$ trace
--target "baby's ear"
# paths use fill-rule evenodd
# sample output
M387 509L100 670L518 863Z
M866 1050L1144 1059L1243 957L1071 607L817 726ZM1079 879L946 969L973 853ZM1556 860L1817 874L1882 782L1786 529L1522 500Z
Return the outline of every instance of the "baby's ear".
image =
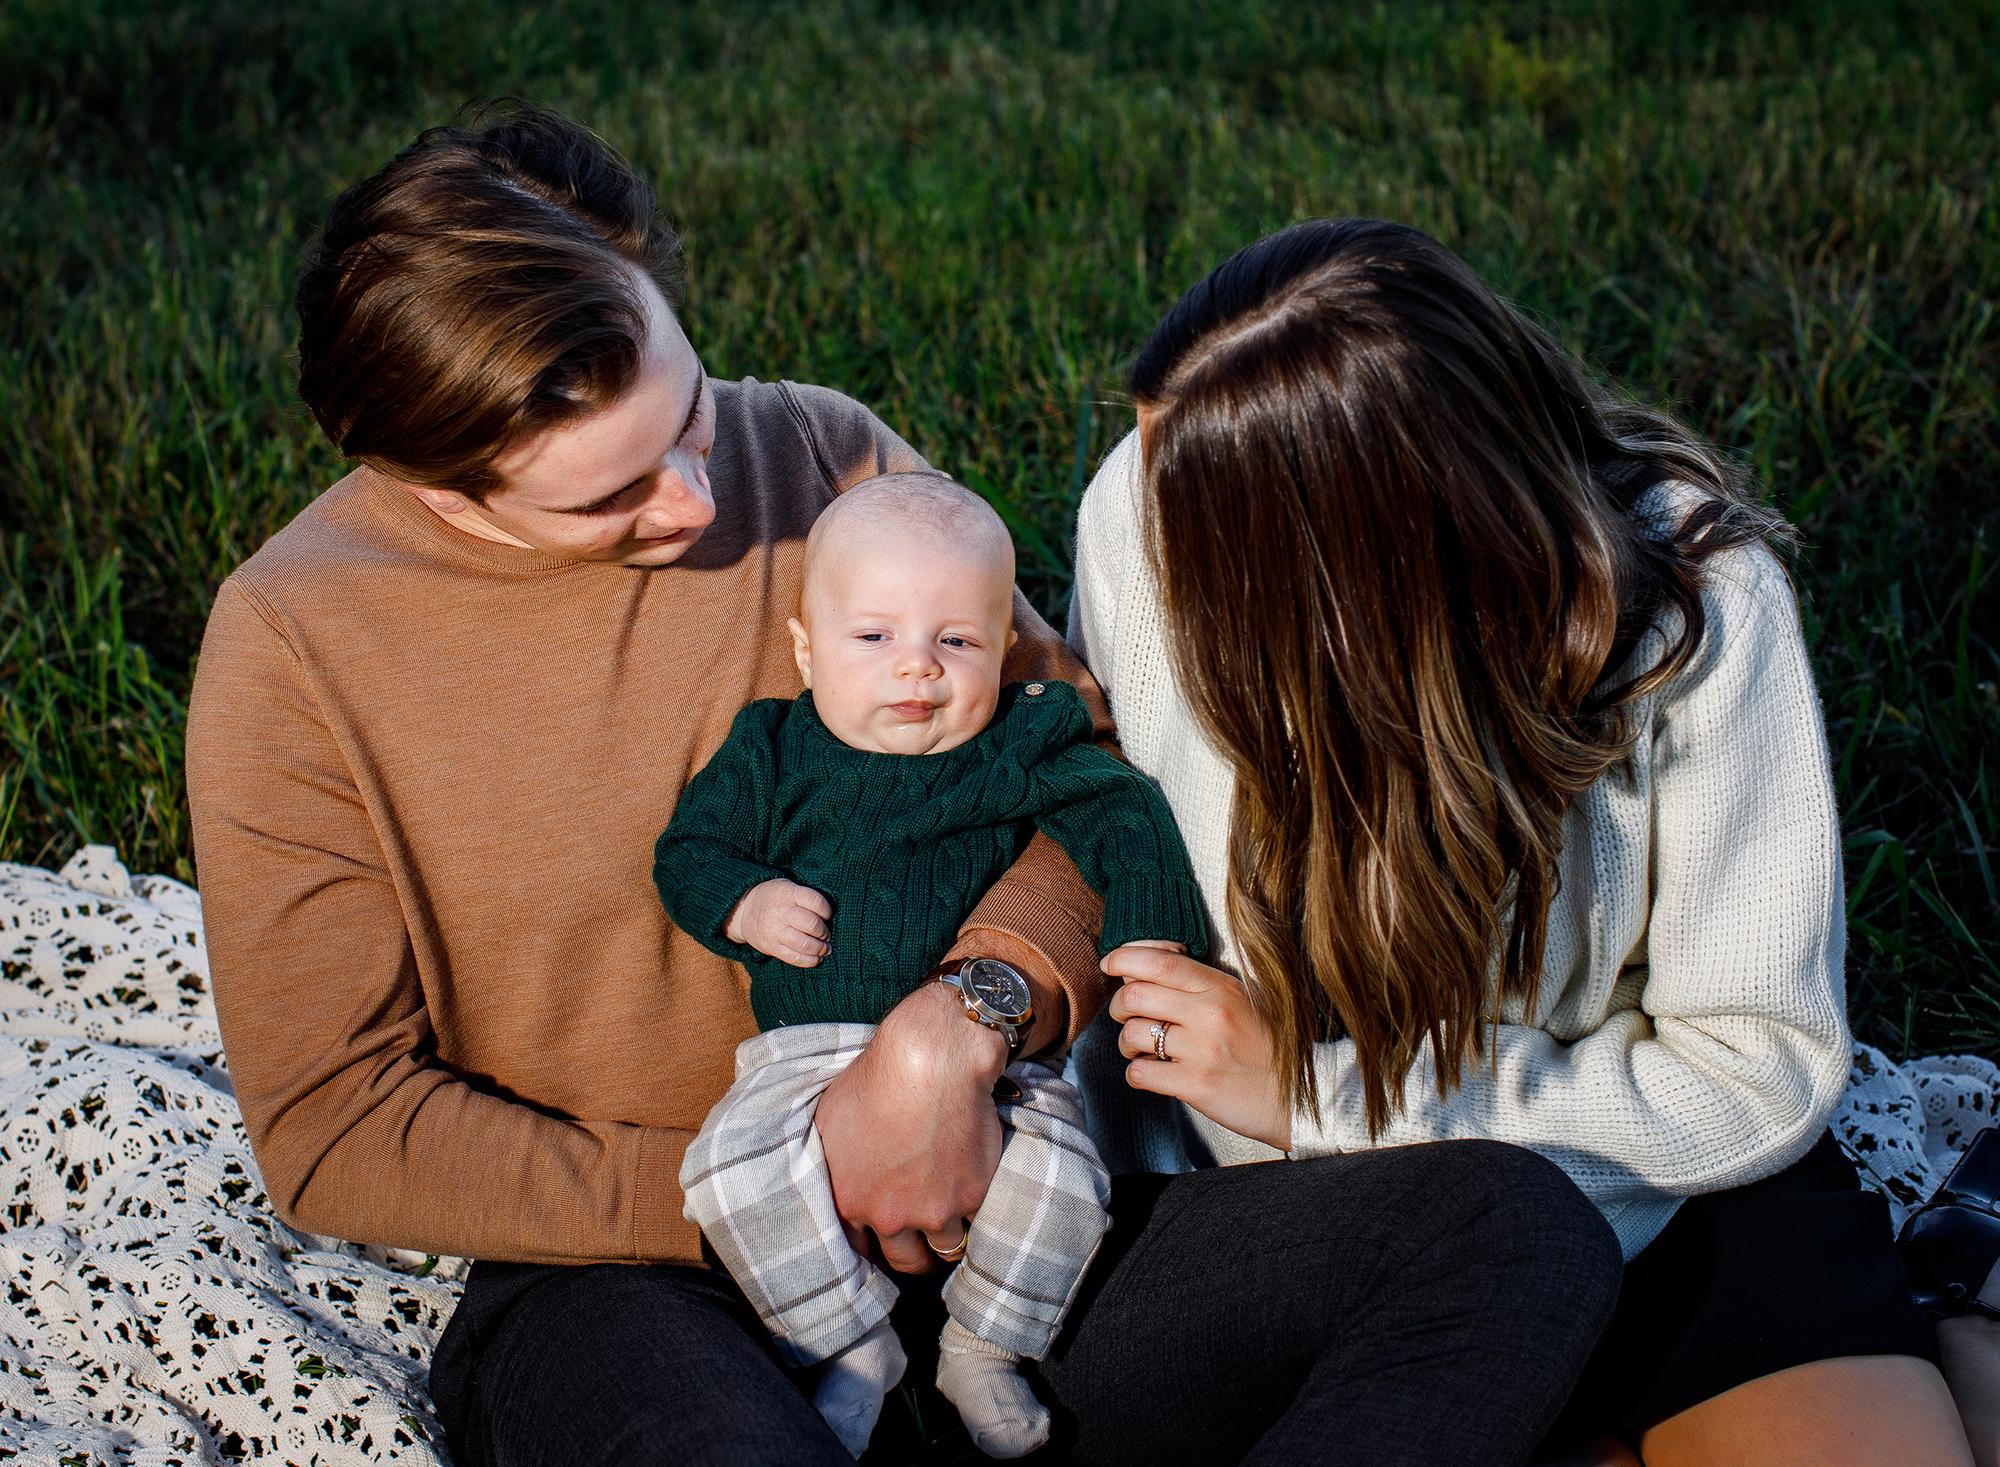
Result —
M808 633L802 622L796 616L788 619L787 624L792 636L795 661L805 687L811 688L810 649Z
M1018 631L1010 627L1007 636L1005 646L1005 650L1011 650L1019 640Z

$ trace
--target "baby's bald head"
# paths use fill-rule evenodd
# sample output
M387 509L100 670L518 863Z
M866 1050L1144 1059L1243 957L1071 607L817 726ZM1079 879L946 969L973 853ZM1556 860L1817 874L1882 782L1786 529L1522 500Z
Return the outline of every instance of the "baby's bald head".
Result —
M852 748L899 754L941 753L977 735L995 713L1004 656L1015 641L1012 543L998 515L979 496L934 473L903 473L871 479L843 493L823 512L808 536L801 614L790 622L797 664L824 726Z
M991 574L1011 589L1015 571L1014 550L1005 524L981 496L934 472L902 472L878 476L841 493L819 516L808 535L804 572L803 609L810 620L837 578L838 568L881 556L909 557L940 553Z

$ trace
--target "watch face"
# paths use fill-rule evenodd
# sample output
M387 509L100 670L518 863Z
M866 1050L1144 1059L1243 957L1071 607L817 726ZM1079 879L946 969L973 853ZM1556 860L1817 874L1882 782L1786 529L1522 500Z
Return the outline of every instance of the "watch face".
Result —
M1031 996L1025 979L1010 966L995 959L975 958L963 964L959 975L962 989L997 1017L1008 1022L1018 1021L1030 1012Z

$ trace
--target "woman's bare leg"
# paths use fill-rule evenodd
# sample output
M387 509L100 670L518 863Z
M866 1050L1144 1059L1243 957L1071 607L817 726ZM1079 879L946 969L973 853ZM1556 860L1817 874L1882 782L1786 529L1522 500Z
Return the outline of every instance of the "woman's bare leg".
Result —
M1935 1366L1914 1356L1843 1357L1810 1363L1752 1380L1664 1420L1647 1431L1639 1444L1646 1467L1839 1467L1895 1467L1918 1462L1942 1467L1969 1467L1973 1462L1950 1391Z
M2000 1467L2000 1321L1970 1314L1938 1322L1937 1331L1942 1371L1954 1397L1977 1467ZM2000 1309L2000 1262L1995 1263L1978 1297L1984 1304Z

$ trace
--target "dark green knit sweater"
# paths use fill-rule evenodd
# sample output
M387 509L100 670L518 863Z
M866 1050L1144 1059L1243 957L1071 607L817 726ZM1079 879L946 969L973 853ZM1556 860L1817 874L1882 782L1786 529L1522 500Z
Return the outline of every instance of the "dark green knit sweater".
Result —
M1008 685L989 726L964 744L933 755L901 755L856 750L840 742L818 718L810 691L791 701L762 699L743 708L718 754L688 784L655 848L655 882L672 920L711 950L742 962L750 973L752 1009L762 1029L811 1022L877 1022L936 966L985 890L1013 863L1038 826L1060 844L1107 903L1100 952L1137 939L1175 940L1202 957L1209 939L1201 900L1185 848L1165 801L1145 777L1092 745L1091 719L1074 687L1051 682ZM813 888L831 902L830 954L814 969L795 968L723 936L729 915L752 886L779 876Z

